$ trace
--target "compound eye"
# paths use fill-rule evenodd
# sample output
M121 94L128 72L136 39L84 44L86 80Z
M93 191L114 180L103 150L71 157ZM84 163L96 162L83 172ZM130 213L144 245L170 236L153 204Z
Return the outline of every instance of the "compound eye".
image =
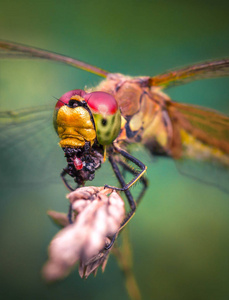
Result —
M81 97L85 97L83 96L87 93L83 90L79 89L75 89L65 93L65 94L60 97L56 104L55 109L57 110L61 108L61 107L65 105L69 105L69 101L70 102L72 97L76 95L77 95Z
M93 112L98 113L104 115L112 115L116 113L118 109L118 105L114 97L111 95L105 92L101 92L97 91L96 92L92 92L84 95L84 98L88 105L92 110Z

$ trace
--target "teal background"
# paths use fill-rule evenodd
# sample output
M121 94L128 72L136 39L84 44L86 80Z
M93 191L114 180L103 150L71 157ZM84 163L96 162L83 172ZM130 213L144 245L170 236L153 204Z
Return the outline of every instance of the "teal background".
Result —
M154 75L172 68L210 59L229 56L229 34L228 1L141 1L137 0L119 1L17 1L13 0L0 2L0 38L34 46L74 57L113 72L118 72L130 75ZM225 300L229 298L229 196L221 191L180 175L172 161L165 159L154 161L144 153L139 152L135 154L148 165L147 175L150 181L150 186L130 226L132 247L134 259L134 271L144 299L166 300L203 299ZM0 292L3 299L94 299L128 299L124 284L124 280L115 260L112 256L103 275L99 270L97 277L83 281L75 271L64 281L52 286L46 286L40 276L40 270L47 257L47 245L58 229L46 217L46 210L50 209L62 211L67 210L66 190L61 183L54 185L37 187L27 186L15 187L2 187L0 207ZM68 90L96 85L101 78L89 73L59 64L44 61L8 60L0 62L0 109L15 109L53 102L53 96L58 97ZM174 100L201 105L217 109L229 114L229 102L228 79L211 79L190 84L169 90L168 93ZM103 180L105 171L101 170L95 181L99 186L108 183Z

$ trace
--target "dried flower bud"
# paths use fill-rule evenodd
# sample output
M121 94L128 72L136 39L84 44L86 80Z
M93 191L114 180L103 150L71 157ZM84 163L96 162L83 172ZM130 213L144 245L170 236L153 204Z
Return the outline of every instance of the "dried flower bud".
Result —
M66 217L59 213L49 212L54 221L67 226L56 235L50 244L49 249L49 259L43 269L43 275L47 281L53 281L67 276L76 263L80 260L79 272L81 277L88 277L92 272L95 273L100 264L104 270L110 249L108 250L104 249L107 243L109 244L111 239L118 231L123 220L125 212L123 199L116 193L108 189L92 187L84 187L78 189L67 196L70 201L75 217L73 224L66 223ZM107 196L110 192L111 194Z
M96 275L98 268L101 265L103 272L105 269L105 268L108 258L110 252L112 248L111 246L111 248L102 250L96 255L92 257L88 260L84 260L82 259L80 260L79 269L79 274L81 277L82 278L87 278L92 272L95 276ZM111 241L108 237L106 240L106 245L108 246L111 242Z

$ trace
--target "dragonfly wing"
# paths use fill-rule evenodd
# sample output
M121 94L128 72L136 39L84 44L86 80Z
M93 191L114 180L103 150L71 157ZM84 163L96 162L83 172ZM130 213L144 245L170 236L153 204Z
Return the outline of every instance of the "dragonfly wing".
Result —
M180 69L171 71L155 76L148 79L148 85L153 86L160 86L164 88L168 88L186 83L197 80L211 78L222 77L229 76L229 58L225 59L219 60L204 62L206 63L201 63L190 66Z
M176 160L177 167L182 173L201 180L202 181L218 187L229 192L229 117L213 110L209 110L204 108L173 102L168 102L168 111L173 125L175 144L172 154ZM177 145L181 145L179 153Z
M62 150L58 145L58 138L54 130L52 122L53 107L47 106L43 106L35 108L13 111L0 112L0 185L12 185L23 184L27 183L32 184L52 182L61 182L60 175L59 175L66 163Z
M106 77L110 73L102 69L83 62L79 60L62 55L52 52L46 51L41 49L35 48L28 46L26 46L19 44L0 40L0 58L34 58L51 60L61 62L72 66L98 75L102 77Z
M181 174L187 176L204 183L209 185L214 186L224 191L225 192L229 193L229 184L228 186L229 178L229 168L218 163L214 162L204 161L198 160L194 160L189 157L190 158L176 160L175 163L178 170Z

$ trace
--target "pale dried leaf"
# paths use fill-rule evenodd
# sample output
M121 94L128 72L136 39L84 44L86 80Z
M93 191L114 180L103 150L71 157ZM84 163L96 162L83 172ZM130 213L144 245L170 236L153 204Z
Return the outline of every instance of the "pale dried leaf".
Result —
M54 223L62 227L65 227L70 224L69 223L68 217L66 213L64 213L53 211L49 210L51 211L47 211L48 216L51 218Z

